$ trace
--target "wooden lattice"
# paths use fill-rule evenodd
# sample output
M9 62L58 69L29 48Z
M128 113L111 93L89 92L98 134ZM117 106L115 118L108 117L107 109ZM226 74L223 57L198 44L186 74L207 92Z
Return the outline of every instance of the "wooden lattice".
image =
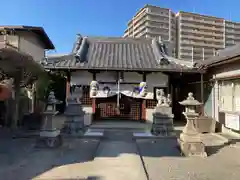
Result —
M146 99L146 108L149 109L154 109L155 108L157 104L157 100L153 99L150 100L149 98L147 101Z
M123 96L122 97L120 101L120 107L118 110L117 105L117 97L115 96L113 97L107 98L97 99L96 103L96 107L97 119L113 119L111 118L118 119L123 119L136 120L140 120L141 118L141 100L139 100Z
M81 100L82 105L91 106L92 106L92 99L90 98L89 89L90 91L90 86L83 86L83 94Z

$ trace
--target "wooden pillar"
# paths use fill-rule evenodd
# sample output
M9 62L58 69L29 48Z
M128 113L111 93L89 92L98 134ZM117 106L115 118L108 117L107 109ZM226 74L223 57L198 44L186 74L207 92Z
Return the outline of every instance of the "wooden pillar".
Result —
M142 77L143 82L146 82L146 77L147 75L144 71L143 75L143 79Z
M142 101L141 114L141 119L144 121L146 121L146 101L144 98Z
M96 118L96 98L92 98L92 120L95 120Z
M13 117L11 125L12 128L16 128L18 124L19 118L19 108L20 92L20 83L22 75L22 72L19 72L15 75L14 80L14 95L13 110Z
M141 119L144 121L146 121L146 100L144 99L142 100L141 111ZM147 78L146 80L147 73L143 72L142 77L142 81L145 82L146 82Z
M71 78L71 74L68 70L66 78L66 101L69 96L70 94L70 84Z
M34 82L32 86L32 95L31 108L31 113L34 113L35 112L36 104L36 82Z
M202 110L202 115L204 115L204 84L203 77L203 73L201 73L201 103L203 103L202 105L201 112Z

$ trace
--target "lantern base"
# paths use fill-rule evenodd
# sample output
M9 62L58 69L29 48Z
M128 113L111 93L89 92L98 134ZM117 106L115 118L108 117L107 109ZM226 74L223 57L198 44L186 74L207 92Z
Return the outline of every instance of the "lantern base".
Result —
M182 152L185 156L190 157L194 156L203 157L207 157L207 153L205 151L205 145L201 142L185 142L181 140L179 140L179 144Z
M40 133L40 137L41 137L45 138L43 137L48 138L52 138L56 137L60 135L60 130L52 130L46 131L48 130L42 130Z
M37 139L36 146L38 148L56 148L62 145L63 141L62 137L63 136L59 135L55 137L39 137L41 138Z

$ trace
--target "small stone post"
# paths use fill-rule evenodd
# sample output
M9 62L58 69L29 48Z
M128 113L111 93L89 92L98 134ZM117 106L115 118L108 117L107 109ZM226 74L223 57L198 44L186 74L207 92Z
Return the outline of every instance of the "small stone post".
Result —
M178 102L182 105L185 106L185 112L183 112L184 116L186 117L187 123L184 128L181 134L180 135L180 139L179 141L181 150L185 156L197 156L206 157L207 155L205 151L205 146L201 140L200 135L195 128L193 123L199 116L195 109L198 106L202 104L198 101L194 99L193 94L194 93L189 93L187 99L181 102Z

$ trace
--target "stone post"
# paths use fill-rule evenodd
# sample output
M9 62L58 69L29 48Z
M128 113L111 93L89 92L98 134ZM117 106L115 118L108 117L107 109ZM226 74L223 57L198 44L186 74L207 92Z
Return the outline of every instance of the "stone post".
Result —
M180 139L179 141L182 153L186 156L197 156L206 157L207 155L205 151L205 147L202 141L201 140L200 135L195 128L193 123L199 116L198 112L197 114L196 111L196 107L201 105L201 103L193 98L193 93L189 93L187 99L181 102L178 102L182 105L185 106L185 112L183 112L183 113L186 118L187 122L181 134L180 135Z

